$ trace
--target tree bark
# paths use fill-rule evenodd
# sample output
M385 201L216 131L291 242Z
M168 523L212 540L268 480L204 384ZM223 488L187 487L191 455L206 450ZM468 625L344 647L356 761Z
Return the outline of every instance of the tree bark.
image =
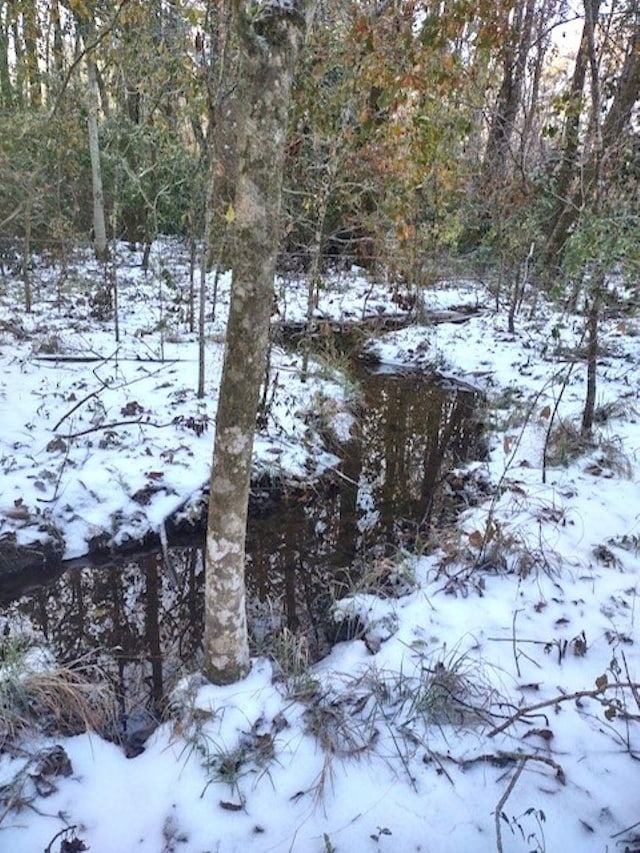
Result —
M8 59L9 55L9 44L8 27L0 18L0 105L4 108L9 108L13 106L14 97Z
M210 492L206 552L204 670L213 683L231 683L245 676L250 667L245 604L244 566L246 525L254 432L268 344L278 237L285 135L291 87L297 60L313 10L314 0L302 0L297 4L264 3L256 14L249 15L240 0L233 0L234 26L240 47L242 97L235 117L237 125L238 168L234 198L232 291L225 356L219 400Z
M37 108L42 105L42 92L41 77L38 62L38 26L36 6L35 2L24 3L23 14L23 22L25 57L29 92L29 102L31 106Z
M496 179L497 175L503 175L508 168L508 161L516 117L521 106L521 99L527 59L530 52L536 0L519 0L515 9L515 17L505 50L503 65L503 76L488 136L483 165L484 179L487 184Z
M106 260L108 253L101 165L98 122L99 99L98 75L95 59L90 48L96 41L95 23L92 17L82 17L76 16L78 30L87 51L86 56L87 79L88 83L86 100L88 135L92 182L94 249L96 257L100 260Z
M606 153L607 169L611 169L616 158L620 140L628 128L634 107L640 94L640 28L634 26L631 32L622 69L607 113L600 126L600 101L598 96L596 105L592 103L592 125L598 129L597 138L582 170L578 187L570 191L567 183L567 198L560 199L564 204L546 248L546 259L558 269L562 262L567 241L574 226L582 214L584 208L599 191L600 171L602 167L602 161ZM586 51L584 74L588 66L592 65L592 84L598 73L593 36L597 6L595 1L592 6L586 5L585 39ZM595 138L592 130L591 137Z
M594 420L596 395L597 377L598 333L600 300L604 277L602 273L598 270L592 294L587 323L587 374L586 393L581 425L581 435L587 439L591 434Z
M590 30L591 22L596 20L599 12L600 0L585 0L585 20L570 86L567 113L564 126L562 159L554 187L554 207L548 221L549 225L547 241L543 253L543 268L556 269L557 257L565 242L569 228L573 220L571 209L573 200L570 196L570 189L576 173L576 164L579 151L579 130L583 99L583 93L589 54Z

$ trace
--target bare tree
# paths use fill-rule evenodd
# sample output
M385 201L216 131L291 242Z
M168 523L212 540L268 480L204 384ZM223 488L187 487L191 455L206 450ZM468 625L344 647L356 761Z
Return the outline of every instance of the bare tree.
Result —
M270 317L272 306L288 107L297 60L315 7L314 0L280 3L275 0L248 9L242 0L232 0L233 26L240 53L239 85L242 89L235 115L238 161L234 199L232 261L233 279L224 366L220 390L210 494L205 561L206 565L204 663L206 675L216 683L229 683L244 677L250 666L245 607L244 563L246 525L255 424L268 349Z
M108 256L104 205L104 200L100 153L98 120L99 100L98 73L94 54L90 47L96 40L94 18L89 15L85 18L77 16L78 28L85 44L88 87L87 88L87 118L89 149L91 164L93 212L94 246L95 256L102 261Z

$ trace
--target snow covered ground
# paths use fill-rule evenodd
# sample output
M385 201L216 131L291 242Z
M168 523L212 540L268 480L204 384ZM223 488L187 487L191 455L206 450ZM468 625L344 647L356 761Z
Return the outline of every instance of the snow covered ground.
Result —
M464 323L410 328L383 336L372 348L384 362L430 364L487 390L490 456L482 465L495 487L493 496L463 513L456 528L442 533L434 551L401 557L402 595L360 593L339 603L339 610L361 617L361 638L338 644L327 658L309 669L295 667L295 654L276 663L260 659L244 682L220 689L188 678L175 693L171 718L152 735L143 753L132 760L93 733L41 743L61 743L72 764L72 775L51 777L53 790L20 811L0 812L0 851L42 851L65 825L95 853L242 851L431 851L639 851L640 664L635 614L640 568L640 426L638 422L638 319L629 313L606 316L602 326L595 443L576 452L571 425L578 425L585 391L585 363L569 358L581 339L583 321L541 304L532 319L518 316L515 335L506 333L506 310L496 313L490 293L475 283L444 282L426 296L429 308L480 306ZM71 530L69 553L78 552L93 525L103 530L119 510L135 514L129 495L159 481L164 486L143 509L158 522L167 507L200 486L210 450L211 431L199 436L179 422L168 432L137 423L114 448L98 446L105 430L88 434L92 447L47 451L53 425L85 395L100 387L100 425L127 417L120 410L135 400L141 419L213 416L193 396L194 363L96 365L97 377L89 366L83 387L77 374L36 362L25 342L2 347L4 399L9 424L3 436L3 506L39 508L38 498L62 494L77 518L54 508L56 522ZM83 352L109 353L114 343L90 321L70 335L73 319L61 317L58 333L65 351L78 340ZM273 417L264 447L290 447L293 460L305 429L294 419ZM24 755L0 757L0 786L33 769ZM326 300L356 313L367 286L357 284ZM290 360L283 411L303 409ZM87 403L64 421L69 433L88 428L92 408ZM8 515L4 528L25 535L29 528ZM157 332L137 345L158 355ZM174 450L172 466L162 464L166 450ZM216 388L212 367L207 407ZM132 294L143 284L132 275ZM25 328L39 320L21 316ZM112 495L119 476L126 482ZM48 849L58 851L64 835Z
M3 478L0 499L0 536L14 535L20 546L42 541L54 534L63 537L65 559L80 556L91 550L135 542L158 530L166 518L186 505L196 504L208 482L229 294L230 275L219 277L215 320L208 316L204 398L197 399L198 363L197 335L188 331L189 270L187 249L174 240L157 243L146 275L140 267L140 253L118 247L118 339L114 319L100 320L101 307L93 296L105 279L102 268L82 254L64 270L39 262L33 272L34 308L28 315L21 306L23 283L17 278L0 279L0 404L1 408L0 469ZM300 358L273 348L266 425L255 438L255 470L291 480L306 479L337 462L309 425L310 415L328 414L339 435L348 435L350 421L342 388L315 363L305 384L299 380ZM371 293L371 283L356 273L346 276L339 290L324 291L318 314L345 319L366 300L369 315L395 309L382 286ZM282 292L281 315L304 318L302 298L306 284ZM208 275L208 291L212 301L215 277Z

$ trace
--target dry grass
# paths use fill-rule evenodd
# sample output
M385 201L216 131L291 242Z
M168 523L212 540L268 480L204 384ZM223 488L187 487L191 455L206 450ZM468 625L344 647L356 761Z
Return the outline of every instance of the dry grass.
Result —
M318 682L312 672L310 648L307 639L304 635L299 635L285 627L274 637L269 653L277 674L286 685L287 695L291 698L302 700L313 697L318 691Z
M578 457L593 450L593 440L582 435L579 425L568 419L562 418L554 425L548 437L546 447L546 461L549 466L556 467L566 467Z
M103 731L113 723L115 716L115 704L111 687L104 679L99 683L97 669L82 660L66 666L57 665L43 651L19 641L5 641L0 646L0 752L22 735L37 731L47 734L74 735L88 730Z
M546 463L552 467L567 466L581 456L595 454L595 458L586 470L594 475L617 476L628 478L632 475L633 467L622 449L620 441L615 438L599 434L586 437L582 433L579 425L568 419L560 419L550 432L546 447Z

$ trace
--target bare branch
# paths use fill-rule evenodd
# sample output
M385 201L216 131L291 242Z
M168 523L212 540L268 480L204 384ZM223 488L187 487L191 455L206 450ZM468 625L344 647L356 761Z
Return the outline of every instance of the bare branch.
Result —
M626 689L631 690L634 695L640 687L640 684L629 682L614 682L605 684L601 687L591 690L576 691L570 694L562 694L551 699L540 702L533 705L523 707L501 724L493 729L488 733L488 737L493 737L510 727L515 721L524 719L527 715L531 714L543 708L555 706L566 702L579 700L585 698L592 698L597 699L604 696L608 691L619 689Z

